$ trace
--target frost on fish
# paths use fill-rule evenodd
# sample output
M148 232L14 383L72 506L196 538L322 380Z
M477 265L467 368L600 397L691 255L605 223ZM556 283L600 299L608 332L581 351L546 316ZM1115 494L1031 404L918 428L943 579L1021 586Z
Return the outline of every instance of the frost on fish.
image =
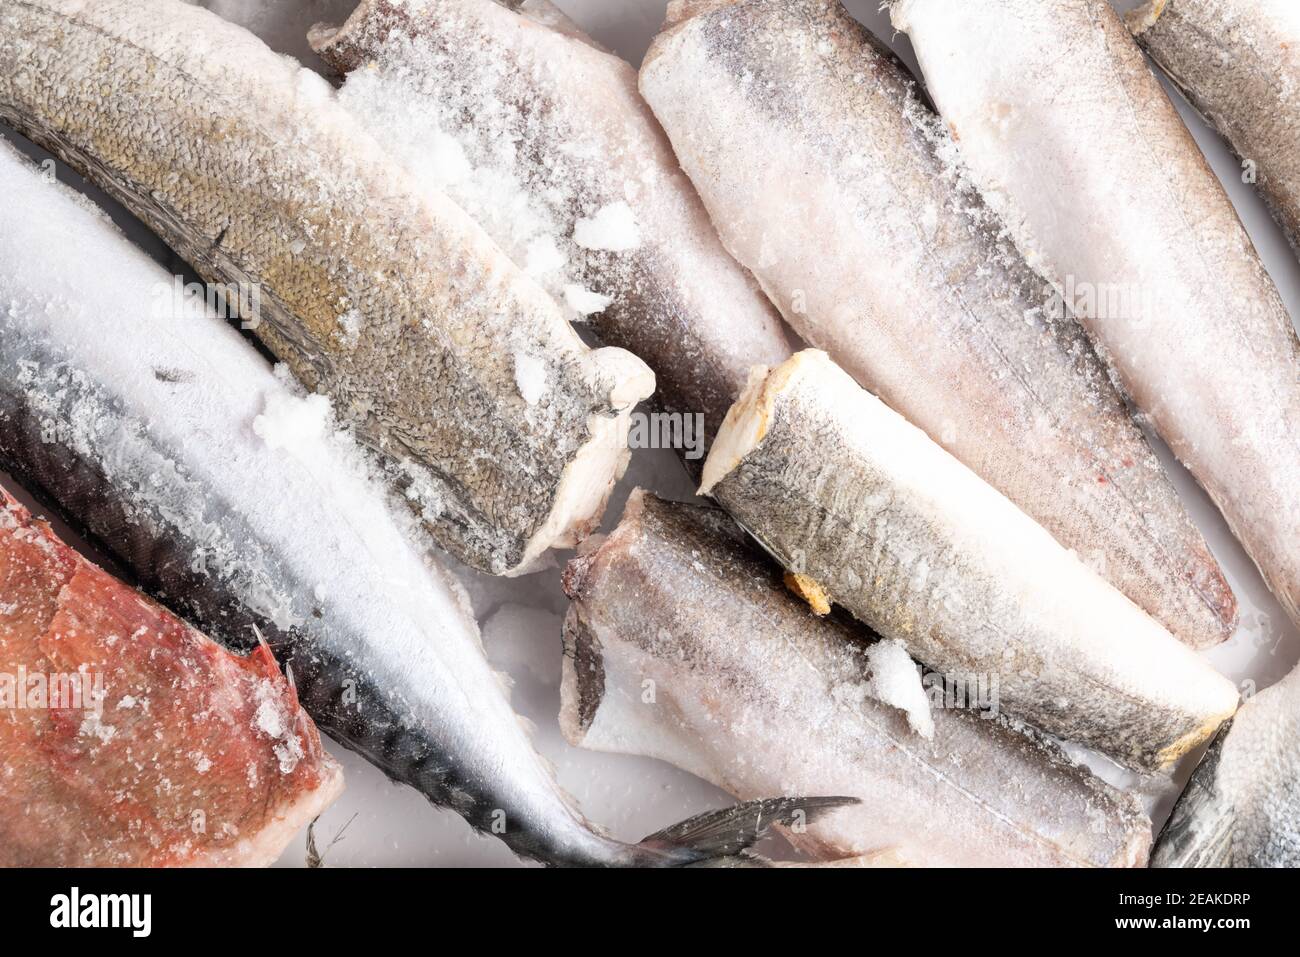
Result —
M386 494L365 450L334 427L327 405L275 372L239 334L195 301L171 302L172 278L135 248L96 210L2 144L0 155L0 397L0 466L61 507L152 593L229 647L256 648L255 627L293 677L303 706L321 729L386 772L524 854L552 861L598 863L627 862L631 851L591 832L535 751L486 659L464 589L434 560L410 509ZM269 698L255 708L259 729L267 734L289 726ZM277 760L302 767L304 758L288 742ZM267 787L267 769L259 767L252 786Z
M596 750L645 755L671 762L739 796L812 791L858 795L863 803L787 833L799 847L820 857L838 858L892 849L896 857L922 866L1139 866L1145 862L1151 827L1138 802L1070 763L1054 745L1011 731L1000 720L972 711L935 707L930 739L915 734L903 713L860 690L874 683L871 635L834 619L818 619L785 590L770 563L747 544L722 512L666 502L634 491L619 527L599 546L570 564L565 580L572 602L567 621L561 724L571 742Z
M255 289L255 315L242 317L307 388L330 396L336 415L365 445L381 454L439 542L471 566L502 575L526 570L547 548L570 546L598 521L606 496L627 461L620 425L654 385L646 365L622 349L587 349L546 291L521 272L469 216L439 191L410 177L354 122L323 78L274 53L249 33L201 9L171 0L39 0L0 4L0 118L71 163L125 204L208 279ZM516 387L514 356L525 351L546 364L546 402L530 405Z
M1300 5L1291 0L1154 0L1131 12L1126 21L1139 42L1195 107L1223 135L1242 162L1242 179L1257 186L1294 248L1300 249Z
M749 276L728 256L651 113L636 91L636 72L621 59L601 51L570 24L556 25L552 4L526 0L515 13L492 0L366 0L341 29L317 29L313 40L324 58L347 76L339 100L418 182L445 193L472 215L513 259L567 308L571 319L588 321L602 342L627 348L647 361L657 374L659 402L670 412L703 414L710 439L753 364L781 362L790 352L780 319Z
M1080 317L1130 397L1209 494L1291 618L1300 619L1300 347L1294 326L1226 194L1128 32L1105 0L990 0L976 5L935 0L898 0L892 6L893 23L910 35L930 91L986 199L1008 224L1020 250L1067 296L1118 293L1119 302L1107 310L1080 309Z
M941 674L976 674L998 683L1001 708L1051 734L1086 745L1137 771L1161 771L1204 740L1236 709L1238 697L1233 685L1062 546L1013 504L833 364L824 353L808 349L772 371L756 369L750 386L728 415L704 467L702 493L710 494L788 570L810 578L828 597L885 637L901 641L915 658Z
M238 658L71 550L0 487L0 745L0 866L87 866L270 865L299 831L334 800L343 788L342 769L322 748L319 734L266 648Z
M1228 638L1236 624L1236 598L1078 322L1049 286L1029 268L971 182L953 141L920 97L904 67L834 1L770 0L687 6L653 46L641 71L641 86L730 249L755 275L805 341L828 352L837 363L1030 515L1179 638L1197 648Z
M1162 833L1151 863L1155 867L1300 867L1300 668L1277 685L1269 688L1247 702L1202 761Z

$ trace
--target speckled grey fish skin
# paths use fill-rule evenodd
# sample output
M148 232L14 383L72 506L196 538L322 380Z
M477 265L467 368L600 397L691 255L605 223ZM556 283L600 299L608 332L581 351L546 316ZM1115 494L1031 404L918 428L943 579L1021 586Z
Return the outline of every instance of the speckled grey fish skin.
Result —
M600 341L634 351L656 371L658 403L670 413L702 413L710 440L754 365L781 362L791 351L781 319L749 275L725 252L690 182L678 167L670 146L636 88L636 71L618 57L600 50L548 2L500 5L492 0L365 0L341 28L313 30L313 41L321 56L340 73L350 74L340 99L381 145L423 161L437 146L432 137L454 136L475 168L491 166L509 152L509 175L519 181L519 195L505 189L473 200L493 208L481 224L507 251L518 219L520 198L555 221L567 263L582 285L614 300L587 318ZM627 251L583 248L571 242L574 223L615 202L626 202L637 222L640 244ZM369 108L374 98L425 104L444 116L444 124L422 144L413 130L420 121L405 111L382 112ZM448 195L460 202L465 183L447 184Z
M362 441L386 455L440 544L475 568L499 574L519 572L552 545L569 545L594 523L625 458L616 421L653 390L653 374L623 349L590 350L579 340L548 295L519 272L476 225L445 197L419 190L347 116L326 81L277 55L249 33L201 9L171 0L3 0L0 4L0 118L84 173L128 207L210 281L256 283L260 302L259 337L309 389L325 392ZM533 403L522 396L524 379L546 386Z
M1243 160L1243 176L1256 184L1294 248L1300 249L1300 5L1291 0L1155 0L1130 13L1126 21L1139 42L1199 112L1225 137L1236 154Z
M1201 762L1163 831L1152 858L1152 867L1300 867L1300 668L1247 702Z
M405 506L374 481L356 446L331 433L302 436L292 449L270 442L263 428L286 404L303 403L252 346L199 301L156 296L170 278L79 195L47 178L5 142L0 143L0 405L0 466L61 510L142 588L231 647L246 650L264 638L320 728L386 773L527 857L553 864L676 866L733 857L772 824L800 813L815 815L845 802L834 799L782 799L706 813L631 846L609 838L586 822L533 746L484 650L467 595L435 558Z
M959 166L957 149L897 61L834 0L749 0L715 4L661 33L642 66L641 86L734 254L749 267L806 342L829 353L842 367L1008 497L1184 642L1202 648L1227 639L1236 624L1236 598L1076 320L1024 262Z
M861 388L821 352L806 350L771 372L757 369L745 395L729 413L704 469L702 493L710 494L792 574L801 575L804 592L840 605L885 637L902 641L914 657L940 673L998 676L1002 710L1054 735L1088 746L1137 771L1160 771L1206 739L1235 711L1239 697L1233 685L1053 539L1045 530L906 420Z
M570 563L565 580L573 602L566 620L561 724L571 742L589 749L652 756L683 768L738 796L815 786L861 797L862 802L788 836L806 853L840 858L890 848L916 866L1142 866L1151 843L1150 823L1138 802L1070 763L1055 746L1022 734L971 710L932 708L934 735L929 741L910 730L902 713L866 695L868 631L815 617L781 585L780 574L720 510L665 502L639 490L633 493L619 527L594 550Z
M980 0L893 0L893 24L910 36L929 92L960 145L964 159L987 201L1004 219L1026 259L1060 288L1116 300L1114 309L1079 316L1135 404L1210 495L1290 617L1300 623L1300 353L1295 328L1234 208L1131 35L1106 0Z

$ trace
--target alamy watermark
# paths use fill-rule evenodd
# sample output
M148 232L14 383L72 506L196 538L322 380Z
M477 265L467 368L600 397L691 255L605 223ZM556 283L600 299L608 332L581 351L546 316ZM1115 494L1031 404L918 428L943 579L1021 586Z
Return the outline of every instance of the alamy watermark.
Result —
M21 664L15 672L0 672L0 711L37 710L55 709L85 711L97 717L102 716L105 688L103 675L83 668L73 672L47 672L31 671Z
M191 315L195 303L201 303L210 313L227 320L239 320L241 329L256 330L261 322L261 292L259 284L250 282L210 283L187 282L178 274L168 283L157 283L152 291L156 314L180 319Z

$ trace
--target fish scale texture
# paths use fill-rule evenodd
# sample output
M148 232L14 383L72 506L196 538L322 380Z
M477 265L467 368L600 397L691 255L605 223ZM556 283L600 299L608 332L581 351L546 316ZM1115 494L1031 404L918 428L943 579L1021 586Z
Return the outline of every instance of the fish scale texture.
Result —
M625 460L603 431L653 389L653 376L641 362L622 350L588 350L544 291L522 274L470 218L442 194L417 187L350 118L325 80L276 54L250 34L204 10L171 0L80 2L73 0L9 0L0 9L0 117L71 163L127 206L210 281L252 283L259 289L258 335L307 388L325 393L363 441L396 463L415 507L445 547L470 565L498 574L516 571L553 544L568 544L598 519L605 495ZM546 387L542 401L529 403L517 384L516 365L522 355L543 364Z

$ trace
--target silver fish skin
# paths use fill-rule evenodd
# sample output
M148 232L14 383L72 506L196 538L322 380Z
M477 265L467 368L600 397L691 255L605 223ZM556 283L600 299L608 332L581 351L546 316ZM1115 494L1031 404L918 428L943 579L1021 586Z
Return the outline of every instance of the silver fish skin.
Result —
M811 787L860 796L863 802L787 836L802 850L818 857L844 858L890 848L914 866L1142 866L1151 843L1150 823L1138 802L1069 762L1055 745L1011 730L1000 720L965 709L933 709L934 733L929 741L910 730L901 713L868 695L870 632L830 619L817 619L782 586L780 572L716 509L669 503L639 490L633 493L619 526L595 549L570 563L565 580L572 602L566 621L561 724L571 742L590 749L649 756L670 762L738 796Z
M1071 297L1111 301L1109 309L1079 310L1080 318L1134 402L1209 494L1291 618L1300 621L1300 352L1295 329L1236 212L1123 23L1104 0L1045 0L1031 4L999 0L963 4L944 0L899 0L891 6L893 24L910 35L931 93L989 204L1001 215L1028 261Z
M756 830L751 807L701 833L656 837L644 846L627 846L594 832L562 791L511 708L499 677L487 663L466 593L425 547L414 516L373 479L364 450L331 428L319 398L292 390L238 333L193 299L172 299L172 278L128 243L107 218L0 143L0 447L0 464L74 520L145 589L231 647L249 649L260 633L295 683L302 705L328 735L524 856L559 865L689 864L717 855L680 840L750 839ZM788 818L788 802L770 808L763 820Z
M715 5L675 25L658 37L641 70L641 86L734 254L751 269L806 343L829 352L838 364L1034 518L1176 636L1196 648L1216 644L1232 634L1237 603L1221 571L1077 321L1022 259L961 168L958 151L900 63L845 12L838 0L748 0Z
M1300 867L1300 668L1283 680L1247 701L1204 757L1161 834L1150 863L1156 867Z
M729 414L705 466L701 494L710 494L786 568L815 609L838 603L884 637L901 641L915 658L943 675L980 675L999 682L1001 709L1053 735L1091 747L1126 767L1143 772L1161 771L1209 737L1236 709L1239 695L1233 685L1052 538L1045 530L905 419L860 387L821 352L807 349L774 370L757 369L746 393Z
M1138 41L1204 118L1224 136L1233 150L1254 173L1256 185L1294 248L1300 249L1300 6L1290 0L1154 0L1127 14L1126 23Z
M549 3L527 0L515 13L493 0L364 0L342 27L315 29L312 42L325 60L346 76L339 100L369 133L410 171L468 211L508 253L606 344L626 348L647 361L656 374L658 402L668 414L704 416L704 434L692 450L697 460L755 365L779 363L792 353L783 322L751 277L728 255L665 136L637 90L636 71L620 58L599 49ZM618 212L627 235L590 235L590 225ZM576 288L611 301L582 307Z
M3 0L0 4L0 118L75 167L131 210L209 280L256 290L255 333L307 388L327 394L361 441L388 457L394 476L441 544L467 564L498 575L525 572L550 547L571 545L597 521L609 491L627 461L621 428L634 405L653 391L653 375L639 359L620 349L589 350L548 295L519 271L481 229L446 197L418 186L354 123L325 80L273 52L246 30L178 0Z

